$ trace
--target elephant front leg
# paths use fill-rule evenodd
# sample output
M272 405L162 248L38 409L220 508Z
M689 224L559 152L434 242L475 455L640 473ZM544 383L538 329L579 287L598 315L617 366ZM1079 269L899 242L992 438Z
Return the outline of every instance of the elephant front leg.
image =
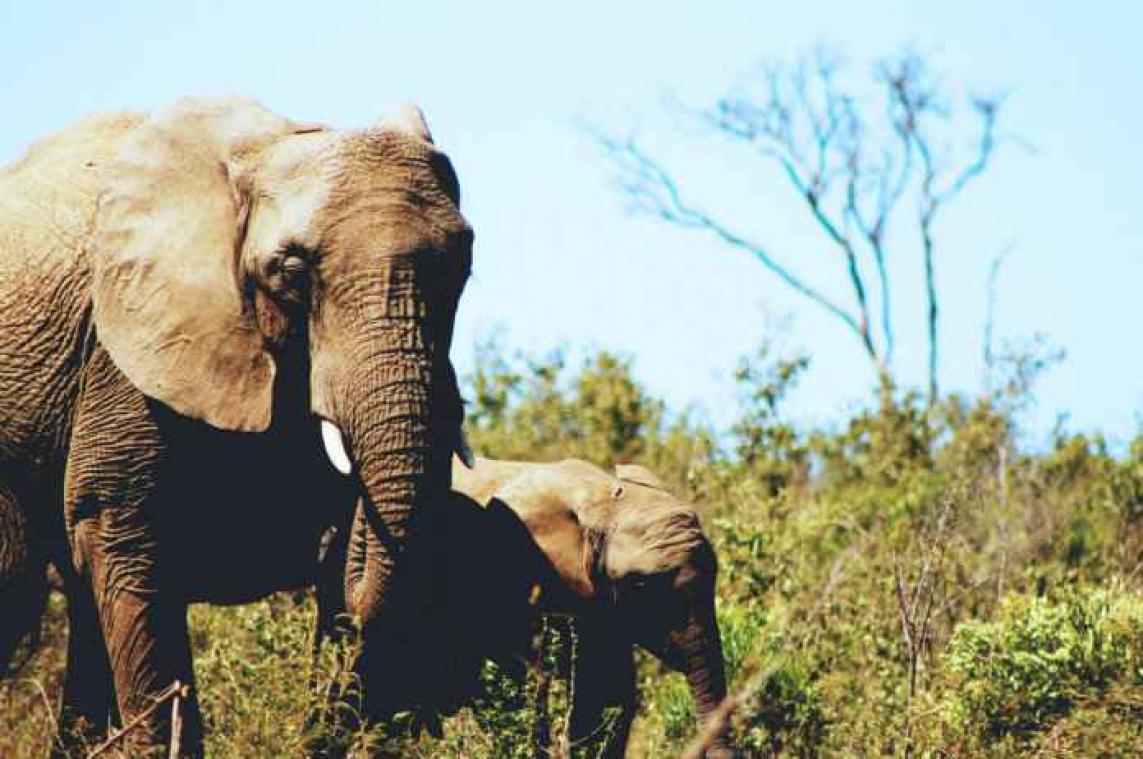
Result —
M127 737L123 754L141 757L169 744L171 709L169 702L154 709L156 699L176 681L193 684L185 600L172 545L164 554L158 520L175 515L184 504L164 492L179 492L178 482L163 481L164 464L169 462L168 442L144 396L123 377L104 350L98 346L85 367L83 391L77 403L66 470L64 500L68 541L77 574L89 583L114 685L116 701L123 726L138 721ZM193 688L189 699L183 702L180 756L201 756L202 726ZM164 533L177 540L178 531Z
M356 711L361 705L354 694L344 692L339 678L341 674L351 672L353 665L351 650L355 644L357 633L346 615L344 596L344 575L347 541L347 526L343 525L333 531L320 559L315 584L317 607L313 654L316 665L324 646L334 646L339 661L333 679L324 680L316 667L310 686L312 692L322 691L320 699L307 719L306 731L309 736L306 746L306 755L312 759L336 759L346 755L348 738L358 726Z
M588 757L603 759L620 759L624 756L636 705L635 675L632 645L617 634L614 624L609 631L606 621L580 618L576 624L577 640L574 656L572 706L568 736L573 758Z
M165 748L171 742L171 703L155 704L175 681L190 685L190 697L181 703L180 757L202 756L202 723L195 695L185 601L160 583L156 546L148 524L139 519L140 510L106 510L80 526L77 531L94 591L94 598L123 725L133 725L122 744L129 756L142 755Z
M91 748L105 738L110 722L116 715L112 678L98 613L95 606L91 587L75 579L65 581L67 593L68 625L67 663L58 723L58 742L52 754L53 759L63 759L67 757L85 757Z

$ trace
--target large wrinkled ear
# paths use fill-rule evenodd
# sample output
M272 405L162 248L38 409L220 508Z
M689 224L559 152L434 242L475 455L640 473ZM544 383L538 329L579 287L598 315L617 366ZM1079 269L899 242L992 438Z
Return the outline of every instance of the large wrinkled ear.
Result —
M665 484L650 470L642 465L634 464L617 464L615 467L615 474L618 479L656 489L667 491Z
M300 129L249 100L184 100L144 121L127 139L100 200L91 247L94 269L94 316L98 337L119 369L143 392L181 413L227 430L260 431L269 426L274 367L240 280L238 258L248 206L238 176L268 143Z
M590 532L567 502L560 483L543 473L538 472L510 483L497 493L498 498L509 506L522 520L536 545L546 558L562 582L577 596L584 598L595 597L597 584L593 578L593 572L599 565L595 549L602 548L592 542Z

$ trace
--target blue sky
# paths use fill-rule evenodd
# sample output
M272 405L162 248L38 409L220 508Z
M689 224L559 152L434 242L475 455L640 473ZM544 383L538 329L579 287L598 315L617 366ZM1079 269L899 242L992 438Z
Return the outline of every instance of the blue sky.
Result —
M1006 129L1033 143L1036 152L1008 151L942 222L940 270L944 309L946 389L980 389L980 346L987 267L998 250L1012 249L1000 281L998 333L1013 338L1043 331L1069 354L1044 380L1030 426L1043 432L1059 412L1068 412L1072 429L1101 430L1120 443L1135 433L1143 405L1143 356L1135 336L1143 320L1143 149L1140 144L1142 49L1137 40L1143 12L1127 3L708 2L446 3L417 2L13 3L0 7L0 70L5 72L5 113L0 135L0 161L15 157L27 143L91 111L154 108L181 94L244 93L291 117L347 126L368 124L405 99L425 108L438 143L451 154L462 181L465 212L477 230L476 271L462 308L455 356L462 370L471 366L473 341L502 326L509 345L540 350L562 342L614 349L634 355L638 376L676 408L695 404L723 423L733 411L732 367L765 336L813 355L813 367L790 404L796 418L827 423L868 398L872 376L854 340L829 319L782 288L752 260L700 235L627 214L612 185L613 173L579 125L586 122L621 131L636 129L690 184L696 200L725 210L810 280L828 289L838 282L835 260L773 170L674 129L663 115L664 93L698 105L722 93L764 58L788 56L825 42L845 52L857 68L908 45L930 55L950 84L1009 90ZM917 315L902 322L899 369L906 382L921 383L923 355L919 278L901 261L898 313Z

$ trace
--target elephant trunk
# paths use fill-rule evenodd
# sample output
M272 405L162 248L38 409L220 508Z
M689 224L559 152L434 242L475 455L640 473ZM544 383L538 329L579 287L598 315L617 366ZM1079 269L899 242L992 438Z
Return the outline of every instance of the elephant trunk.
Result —
M720 634L712 605L707 608L692 614L679 639L682 668L694 702L700 726L705 729L726 697L727 688ZM728 759L736 755L730 743L728 724L722 724L706 752L707 759Z
M352 379L354 406L346 416L350 447L362 488L351 534L345 580L346 608L366 627L381 619L399 559L415 529L414 517L424 502L448 486L448 454L444 436L435 434L433 409L434 377L439 372L430 350L410 350L419 330L409 330L407 325L389 325L406 333L401 348L391 349L378 361L359 360Z

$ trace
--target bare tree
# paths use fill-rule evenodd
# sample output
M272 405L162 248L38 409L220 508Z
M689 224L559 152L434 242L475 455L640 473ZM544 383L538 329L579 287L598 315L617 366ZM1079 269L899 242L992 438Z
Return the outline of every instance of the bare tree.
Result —
M1010 247L995 256L990 264L986 288L986 307L983 330L982 349L983 373L983 382L985 394L993 393L993 384L997 369L997 356L995 342L995 326L998 296L998 285L1001 269L1010 252Z
M939 392L939 312L936 223L942 211L988 168L997 146L996 126L1002 100L997 97L969 96L966 108L975 116L974 138L968 150L950 137L963 127L963 108L954 108L921 58L910 52L882 62L873 69L873 84L880 97L863 97L859 89L843 83L844 65L838 57L820 51L789 66L768 66L753 87L736 89L707 108L683 112L698 116L704 127L754 150L777 165L838 257L838 266L852 296L851 304L839 302L798 274L787 263L793 253L783 256L684 196L678 179L665 164L650 156L634 137L621 138L596 133L600 144L619 169L621 189L633 208L678 226L702 230L752 255L782 282L840 321L858 340L884 381L892 378L896 334L889 257L912 252L923 261L928 351L928 391L931 402Z

